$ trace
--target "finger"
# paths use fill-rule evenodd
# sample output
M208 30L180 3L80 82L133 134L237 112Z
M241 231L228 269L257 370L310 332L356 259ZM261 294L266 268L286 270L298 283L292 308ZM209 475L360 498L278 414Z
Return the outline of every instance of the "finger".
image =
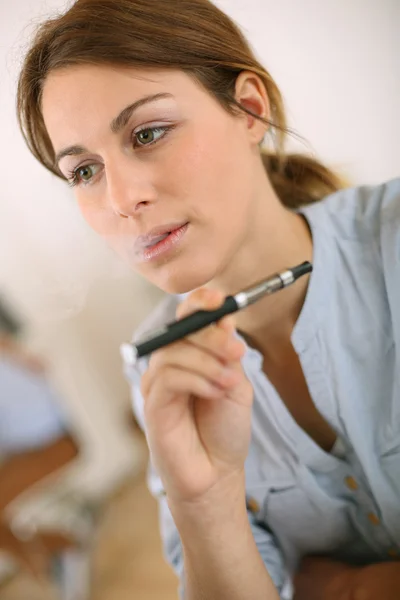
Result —
M182 341L180 344L174 344L162 352L154 352L150 360L149 374L145 379L143 385L142 392L146 395L153 384L155 379L159 377L161 369L171 366L178 369L189 371L207 379L213 384L224 388L228 388L238 382L238 373L216 357L200 348L189 342Z
M197 332L187 336L183 339L169 345L169 347L153 353L153 355L157 355L157 352L163 352L167 351L174 346L178 346L189 343L208 353L224 363L228 363L242 358L245 348L242 342L235 337L234 333L229 330L227 331L222 327L215 325L211 325Z
M235 333L236 329L236 320L234 316L232 315L228 315L224 317L217 323L218 326L228 333L231 334Z
M178 319L182 318L200 309L207 310L213 310L221 306L225 298L224 294L218 290L213 290L205 288L201 288L191 293L182 303L177 306L176 315Z
M152 353L149 363L149 367L142 377L142 384L146 386L146 381L149 376L149 372L156 368L159 363L168 361L166 358L171 352L175 357L178 352L183 356L189 347L194 347L203 352L203 354L198 356L198 360L205 360L204 353L215 360L220 361L223 365L228 367L231 363L235 363L241 359L245 352L245 347L242 342L222 329L214 326L210 326L199 332L171 344Z
M213 310L218 308L223 304L225 297L221 291L217 290L210 290L206 288L201 288L190 294L178 307L176 314L178 319L193 313L199 310ZM234 335L236 328L236 318L232 315L227 315L217 322L193 334L186 336L186 339L198 343L202 346L209 345L209 337L213 335L209 331L216 330L221 330L227 333L229 337L239 341L234 346L241 349L242 353L239 352L239 358L244 354L245 347ZM218 341L216 337L214 349L217 350L219 346ZM218 339L223 340L223 335L220 334ZM200 342L204 333L204 343ZM233 358L237 358L236 354Z
M170 403L171 399L176 395L195 396L201 398L212 400L217 400L222 398L226 392L222 388L218 387L205 378L200 376L195 373L181 370L171 366L162 369L159 377L155 379L150 389L146 400L145 407L146 412L155 407L158 409Z
M192 343L200 348L206 350L221 360L228 362L232 360L237 360L243 356L245 351L245 345L235 335L235 322L231 316L226 316L216 324L212 324L192 334L187 335L184 340Z
M214 325L197 332L187 337L186 341L213 355L228 365L232 362L236 362L243 358L245 351L245 345L230 331L226 331L222 326Z

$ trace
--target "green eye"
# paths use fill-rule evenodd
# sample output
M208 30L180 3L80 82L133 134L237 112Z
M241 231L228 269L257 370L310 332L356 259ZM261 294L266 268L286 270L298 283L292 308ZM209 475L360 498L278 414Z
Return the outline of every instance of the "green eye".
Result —
M150 129L146 129L139 132L138 131L137 137L139 141L145 144L149 142L150 143L154 141L154 130Z
M69 173L67 177L68 182L71 187L78 185L85 185L90 184L94 176L98 173L101 168L101 165L92 164L88 164L78 168Z
M141 146L151 145L156 143L163 137L167 134L171 127L167 127L156 127L146 128L139 131L134 134L136 145L140 147Z
M93 170L93 166L89 165L88 165L81 168L77 170L77 175L81 181L86 182L90 180L93 176L94 175Z
M145 128L137 132L132 135L132 143L134 148L141 148L154 145L163 138L177 126L175 125L168 125L170 126L151 127ZM78 168L68 173L67 178L68 183L71 187L80 185L85 186L96 182L93 179L101 169L103 165L97 164L88 164Z

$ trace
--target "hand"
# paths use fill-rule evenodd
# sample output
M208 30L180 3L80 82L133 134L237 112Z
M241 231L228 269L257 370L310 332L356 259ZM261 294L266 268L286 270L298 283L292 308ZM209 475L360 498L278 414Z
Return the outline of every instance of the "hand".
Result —
M226 317L217 323L153 353L150 360L148 370L143 377L141 389L145 402L144 407L147 440L153 462L160 475L169 499L181 502L193 502L204 498L211 489L223 484L236 474L242 475L251 435L251 412L253 397L252 388L243 371L240 360L244 355L245 345L234 337L234 321L232 317ZM224 298L221 292L202 289L192 293L178 308L176 317L180 318L199 309L214 309L221 305Z
M354 576L355 572L359 570L344 563L324 557L314 557L310 556L305 558L302 562L294 578L294 600L352 600L353 596L353 590Z

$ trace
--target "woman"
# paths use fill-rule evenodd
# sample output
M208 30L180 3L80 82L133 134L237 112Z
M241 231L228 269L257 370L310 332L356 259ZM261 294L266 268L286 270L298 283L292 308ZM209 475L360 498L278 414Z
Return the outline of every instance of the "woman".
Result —
M159 499L165 554L182 580L181 595L189 600L250 600L279 598L286 581L293 581L295 599L397 598L400 585L400 392L398 375L400 335L400 180L344 190L339 177L310 157L284 155L287 130L281 95L270 75L256 59L236 25L208 0L78 0L66 13L42 25L25 60L19 82L18 110L22 131L33 154L47 169L71 184L85 220L139 273L168 294L166 301L136 334L140 336L177 315L182 316L197 308L218 306L226 294L234 293L283 268L311 259L315 271L292 287L186 339L154 353L138 374L132 373L136 412L145 430L151 454L150 488ZM261 149L265 134L274 141L274 152Z

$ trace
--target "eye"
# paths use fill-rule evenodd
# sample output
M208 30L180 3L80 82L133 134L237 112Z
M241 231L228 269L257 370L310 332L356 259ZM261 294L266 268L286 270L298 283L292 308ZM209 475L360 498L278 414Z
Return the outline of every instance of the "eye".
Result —
M133 133L133 146L137 148L154 145L161 139L165 137L175 126L171 125L170 126L156 127L147 127ZM83 186L91 184L94 177L99 171L101 169L101 165L95 164L88 164L79 167L67 174L68 184L72 187L78 185L83 185Z
M148 127L150 128L145 128L133 133L133 138L140 142L135 146L148 146L156 143L163 137L167 134L171 127ZM161 131L161 135L157 136Z
M71 187L80 184L84 185L88 185L91 181L93 177L97 174L101 167L101 165L91 164L81 166L67 174L68 182Z

